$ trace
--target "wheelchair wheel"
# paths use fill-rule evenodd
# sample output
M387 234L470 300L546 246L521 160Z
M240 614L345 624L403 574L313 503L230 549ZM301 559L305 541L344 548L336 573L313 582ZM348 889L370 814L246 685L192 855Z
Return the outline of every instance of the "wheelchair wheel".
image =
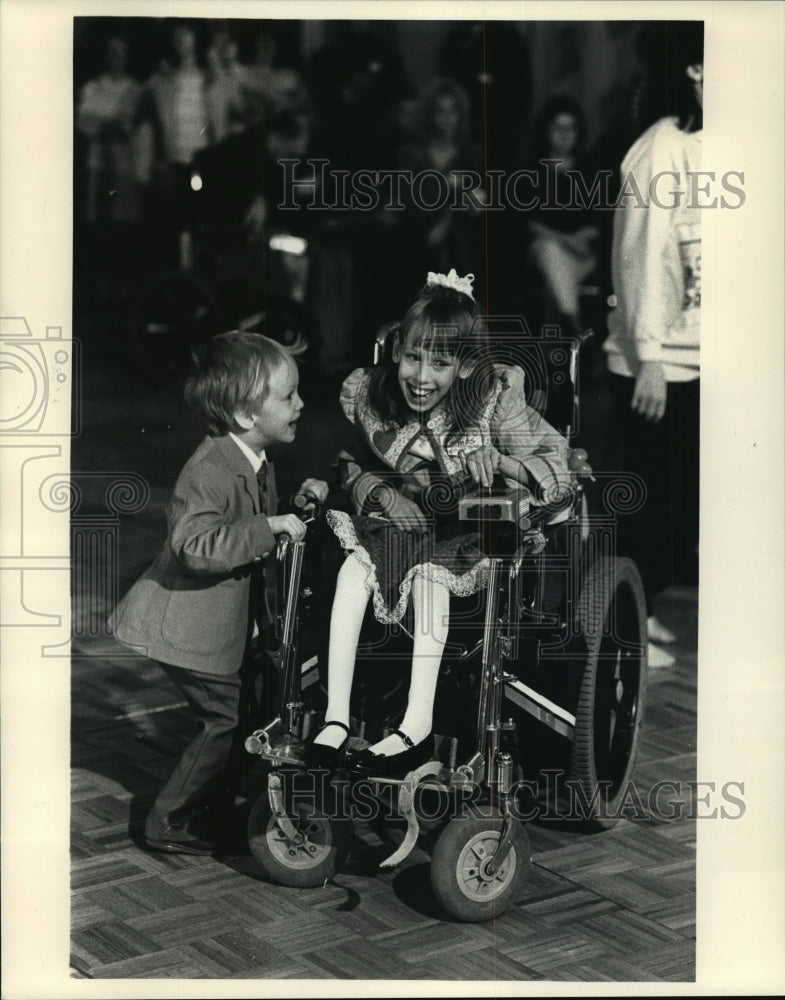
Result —
M591 566L585 578L579 604L579 624L588 650L577 704L575 734L571 763L571 776L580 796L581 815L589 825L604 829L612 827L620 818L618 808L624 797L635 762L645 702L647 674L646 608L642 584L636 565L627 558L602 558Z
M489 872L488 867L499 845L504 818L495 812L488 816L466 815L453 818L441 833L434 847L431 865L431 884L436 899L451 916L463 922L482 922L498 917L522 898L530 872L531 862L528 835L520 822L514 821L512 847L498 872Z
M256 801L249 816L247 831L250 850L263 876L270 881L289 887L317 887L340 871L348 858L353 831L351 820L337 815L334 797L318 795L288 796L287 814L296 830L303 835L304 841L298 844L287 836L277 823L269 796L266 790Z

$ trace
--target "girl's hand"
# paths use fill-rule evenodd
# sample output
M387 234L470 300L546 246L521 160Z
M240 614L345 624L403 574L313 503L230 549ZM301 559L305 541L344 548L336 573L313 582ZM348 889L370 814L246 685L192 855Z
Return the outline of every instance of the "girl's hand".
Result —
M636 382L631 405L632 409L648 420L655 423L662 419L665 413L667 394L667 385L662 364L658 362L643 362Z
M312 509L318 503L324 503L329 493L329 485L324 481L313 478L309 478L304 481L295 494L293 498L294 505L305 510Z
M460 457L465 472L469 474L473 481L487 488L492 485L495 474L498 470L502 457L501 453L494 445L485 445L468 454L461 452Z
M418 505L405 497L392 487L387 486L376 492L375 499L393 525L401 530L409 531L415 533L425 533L427 529L427 524L424 514Z

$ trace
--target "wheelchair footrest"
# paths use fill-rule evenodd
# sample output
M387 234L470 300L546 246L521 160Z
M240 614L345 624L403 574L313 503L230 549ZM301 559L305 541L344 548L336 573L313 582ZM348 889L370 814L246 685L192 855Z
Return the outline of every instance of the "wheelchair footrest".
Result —
M414 791L418 784L426 778L439 775L442 769L439 761L432 761L422 765L403 779L395 782L387 779L379 779L386 784L395 784L399 785L398 802L398 812L407 821L407 829L404 839L398 848L388 857L379 864L379 868L390 868L398 864L408 856L415 845L419 834L419 823L414 806Z

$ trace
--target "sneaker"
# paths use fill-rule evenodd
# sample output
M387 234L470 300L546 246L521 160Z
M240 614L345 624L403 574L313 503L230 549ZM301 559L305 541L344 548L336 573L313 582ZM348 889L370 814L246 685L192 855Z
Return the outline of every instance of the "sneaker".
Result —
M660 622L656 617L652 616L647 619L647 631L648 637L651 641L661 643L670 644L676 642L676 637L674 633Z
M659 669L668 668L674 666L676 661L674 656L665 650L651 642L648 643L648 665L649 669Z

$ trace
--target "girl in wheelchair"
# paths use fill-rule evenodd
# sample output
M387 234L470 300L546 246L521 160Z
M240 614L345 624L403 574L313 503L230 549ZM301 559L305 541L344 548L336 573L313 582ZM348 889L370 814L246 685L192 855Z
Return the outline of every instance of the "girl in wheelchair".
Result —
M570 486L567 442L526 403L523 369L493 363L471 275L459 277L453 268L448 275L429 273L425 287L388 339L382 366L354 371L344 382L340 401L347 418L356 426L358 445L352 455L341 454L342 475L355 514L331 509L326 519L347 554L340 571L331 615L328 663L328 699L324 725L305 748L308 768L345 769L352 776L401 777L430 760L434 753L432 719L437 680L448 631L450 595L470 596L487 586L487 564L477 532L447 515L450 489L467 481L488 488L501 468L508 485L520 484L531 491L533 502L550 503ZM370 598L378 622L399 624L411 600L414 621L412 669L406 710L398 730L358 753L348 753L350 700L360 632Z

